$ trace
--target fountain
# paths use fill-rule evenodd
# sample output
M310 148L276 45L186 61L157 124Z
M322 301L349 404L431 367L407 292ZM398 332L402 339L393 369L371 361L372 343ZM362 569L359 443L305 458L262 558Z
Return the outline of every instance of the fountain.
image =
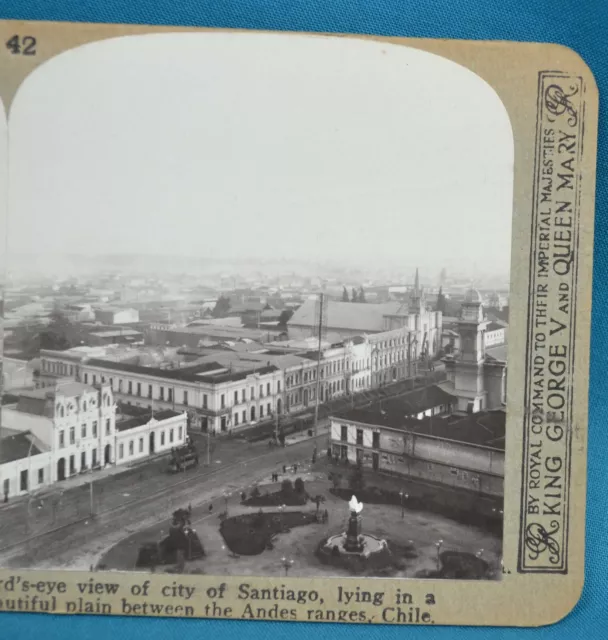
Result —
M320 544L317 553L322 562L339 566L358 572L371 568L378 570L390 566L392 562L392 555L388 547L387 541L367 533L362 533L362 516L363 504L353 495L349 503L349 518L346 531L329 537Z

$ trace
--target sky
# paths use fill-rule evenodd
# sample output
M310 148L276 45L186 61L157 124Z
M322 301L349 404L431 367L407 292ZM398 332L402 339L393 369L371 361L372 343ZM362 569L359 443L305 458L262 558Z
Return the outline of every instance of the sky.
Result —
M9 115L9 252L31 254L60 253L174 255L232 258L266 258L332 261L363 268L385 264L469 264L488 272L509 271L513 178L513 139L507 113L495 92L472 72L438 56L400 46L354 40L259 34L161 34L108 40L69 51L40 66L20 87Z

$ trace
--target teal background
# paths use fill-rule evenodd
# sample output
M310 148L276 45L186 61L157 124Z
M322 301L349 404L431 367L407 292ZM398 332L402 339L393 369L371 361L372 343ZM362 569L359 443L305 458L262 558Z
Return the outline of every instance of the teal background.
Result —
M211 0L0 0L0 19L19 19L172 25L357 33L397 36L554 42L568 46L580 53L594 73L602 96L608 89L608 0ZM46 616L21 614L0 614L0 640L85 638L92 639L145 637L149 640L176 640L190 635L219 637L236 640L244 635L252 640L287 637L302 640L311 635L339 640L379 639L390 640L406 636L412 639L526 639L567 638L571 640L608 637L608 498L605 464L608 448L608 430L604 424L608 407L605 378L608 361L608 284L605 276L608 259L608 164L606 108L600 99L600 134L598 160L590 402L586 582L581 600L572 613L558 624L534 630L438 627L417 627L196 620Z

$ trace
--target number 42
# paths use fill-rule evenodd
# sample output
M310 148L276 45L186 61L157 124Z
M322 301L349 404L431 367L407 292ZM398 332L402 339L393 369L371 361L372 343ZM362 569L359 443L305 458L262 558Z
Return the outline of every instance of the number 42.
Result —
M21 37L17 35L13 35L6 43L6 48L14 55L36 55L36 39L31 36L25 36Z

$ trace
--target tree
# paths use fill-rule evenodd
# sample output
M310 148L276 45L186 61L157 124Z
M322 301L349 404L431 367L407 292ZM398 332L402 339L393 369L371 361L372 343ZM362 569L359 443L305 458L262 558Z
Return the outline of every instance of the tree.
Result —
M286 478L282 481L281 486L281 490L283 494L288 494L292 492L293 490L293 485L290 479Z
M361 286L359 290L359 294L358 301L361 302L365 303L366 302L365 293L363 287Z
M294 484L294 488L296 493L300 494L304 493L305 489L304 480L303 482L302 478L299 477L295 480Z
M358 302L358 295L356 289L353 287L352 289L351 302Z
M348 292L345 286L343 288L342 301L345 302L350 302Z
M213 317L218 318L226 316L229 311L231 306L229 298L225 297L223 295L218 298L216 303L212 312Z
M293 315L294 311L290 309L286 309L281 312L279 319L279 325L286 328L289 321Z
M365 484L362 466L359 464L357 464L351 475L349 479L349 486L352 491L356 493L364 491Z

